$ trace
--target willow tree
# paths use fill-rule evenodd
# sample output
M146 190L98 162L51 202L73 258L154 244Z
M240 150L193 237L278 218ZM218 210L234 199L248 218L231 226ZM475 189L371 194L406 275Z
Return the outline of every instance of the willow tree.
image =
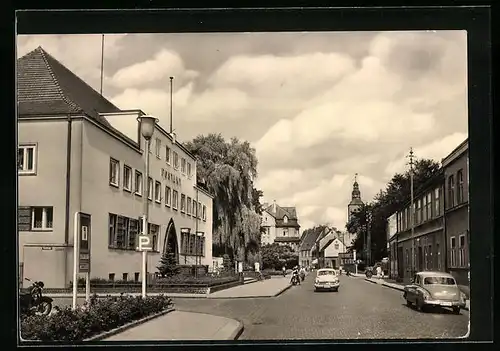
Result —
M255 253L259 251L261 230L260 223L260 215L255 211L260 211L259 197L262 196L262 192L254 188L254 180L257 176L257 160L255 151L247 141L241 141L236 138L226 141L219 133L199 136L184 145L191 153L198 157L197 168L198 182L202 182L209 192L214 195L213 208L213 234L214 254L228 253L240 260L246 259L248 253Z

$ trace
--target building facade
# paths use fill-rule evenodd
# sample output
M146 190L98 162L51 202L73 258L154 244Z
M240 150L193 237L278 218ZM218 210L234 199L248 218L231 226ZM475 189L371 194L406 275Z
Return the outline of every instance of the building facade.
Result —
M319 230L310 230L306 231L301 240L299 251L299 264L304 267L309 267L313 264L313 260L317 258L313 255L315 247L316 241L321 233Z
M144 196L149 203L148 230L153 238L153 251L148 256L148 273L156 272L162 253L174 252L179 264L212 266L212 196L196 182L196 159L173 136L158 125L151 140L148 189L143 189L145 140L140 136L137 118L143 114L141 110L122 111L99 94L41 48L37 48L18 60L18 146L19 218L18 225L20 276L44 281L47 287L66 287L73 278L73 237L75 213L80 212L90 215L89 241L90 245L90 277L116 280L141 280L141 253L137 251L137 236L141 233ZM137 123L137 134L127 136L113 126L113 121Z
M291 246L293 250L298 251L300 243L300 226L298 222L297 212L295 207L284 207L280 206L274 201L272 205L263 205L264 209L262 215L262 225L265 230L261 237L261 241L262 245L277 243L281 245L287 245Z
M444 213L443 186L443 173L442 170L415 192L414 201L413 232L412 236L412 230L411 205L409 201L406 204L396 215L397 217L397 249L395 254L397 262L397 278L407 283L416 271L432 270L445 271L445 258Z
M347 217L348 223L351 219L352 215L354 212L359 210L363 205L363 203L361 199L361 194L357 180L357 175L356 173L355 178L353 185L352 195L350 203L348 205L348 219Z
M445 207L446 241L448 246L447 255L447 262L448 270L455 278L460 285L468 286L468 274L470 266L469 261L469 244L470 240L469 223L469 200L468 163L468 140L464 140L452 153L442 160L442 164L444 171Z

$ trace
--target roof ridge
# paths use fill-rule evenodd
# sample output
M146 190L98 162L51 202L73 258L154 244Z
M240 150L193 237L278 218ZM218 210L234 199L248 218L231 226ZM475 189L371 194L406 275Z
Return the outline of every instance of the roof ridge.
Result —
M54 58L48 53L40 46L34 50L34 51L38 50L40 53L48 70L50 75L54 82L63 101L67 103L71 106L77 108L81 110L81 107L70 99L65 95L63 90L55 74L52 69L51 65L48 63L46 55L50 56L51 59L53 59L58 62L55 58Z

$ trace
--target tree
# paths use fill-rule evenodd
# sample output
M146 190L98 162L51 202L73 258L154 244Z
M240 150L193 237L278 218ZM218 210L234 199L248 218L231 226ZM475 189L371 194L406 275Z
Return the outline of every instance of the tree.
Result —
M351 219L346 225L347 231L357 235L352 248L362 253L367 234L367 216L369 210L372 215L372 219L370 228L372 257L373 260L379 260L387 256L387 236L386 232L387 224L387 218L399 209L410 200L411 187L410 176L410 172L406 171L404 174L398 173L394 175L387 185L386 189L377 194L371 203L363 205L358 211L354 213ZM440 170L440 166L437 162L427 159L420 159L415 162L414 169L414 189L416 192L430 179Z
M206 136L201 135L184 145L191 153L198 157L197 170L197 177L214 196L213 209L213 235L214 255L227 254L242 260L246 259L248 252L254 253L258 251L260 244L261 229L259 212L262 210L259 199L263 192L254 188L254 180L257 175L257 159L255 153L249 142L233 138L228 142L219 134L210 134Z
M162 277L170 277L179 274L180 270L180 268L178 267L175 253L171 251L171 246L169 245L166 251L162 256L160 260L159 265L157 268L159 272Z
M280 245L276 243L266 245L261 248L262 266L263 269L273 269L280 270L284 266L287 268L292 268L296 265L298 265L298 256L289 245Z

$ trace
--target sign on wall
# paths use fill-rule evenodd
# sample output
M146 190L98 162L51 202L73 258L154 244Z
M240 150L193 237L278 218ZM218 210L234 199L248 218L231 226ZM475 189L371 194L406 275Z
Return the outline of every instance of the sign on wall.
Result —
M397 213L392 214L387 220L387 243L397 232Z
M91 215L83 213L79 213L79 230L78 237L79 239L78 256L79 265L78 263L79 273L90 273L90 252L91 244L90 246L91 234Z
M30 231L31 229L31 220L32 222L31 216L32 214L31 207L20 206L18 209L18 231Z

